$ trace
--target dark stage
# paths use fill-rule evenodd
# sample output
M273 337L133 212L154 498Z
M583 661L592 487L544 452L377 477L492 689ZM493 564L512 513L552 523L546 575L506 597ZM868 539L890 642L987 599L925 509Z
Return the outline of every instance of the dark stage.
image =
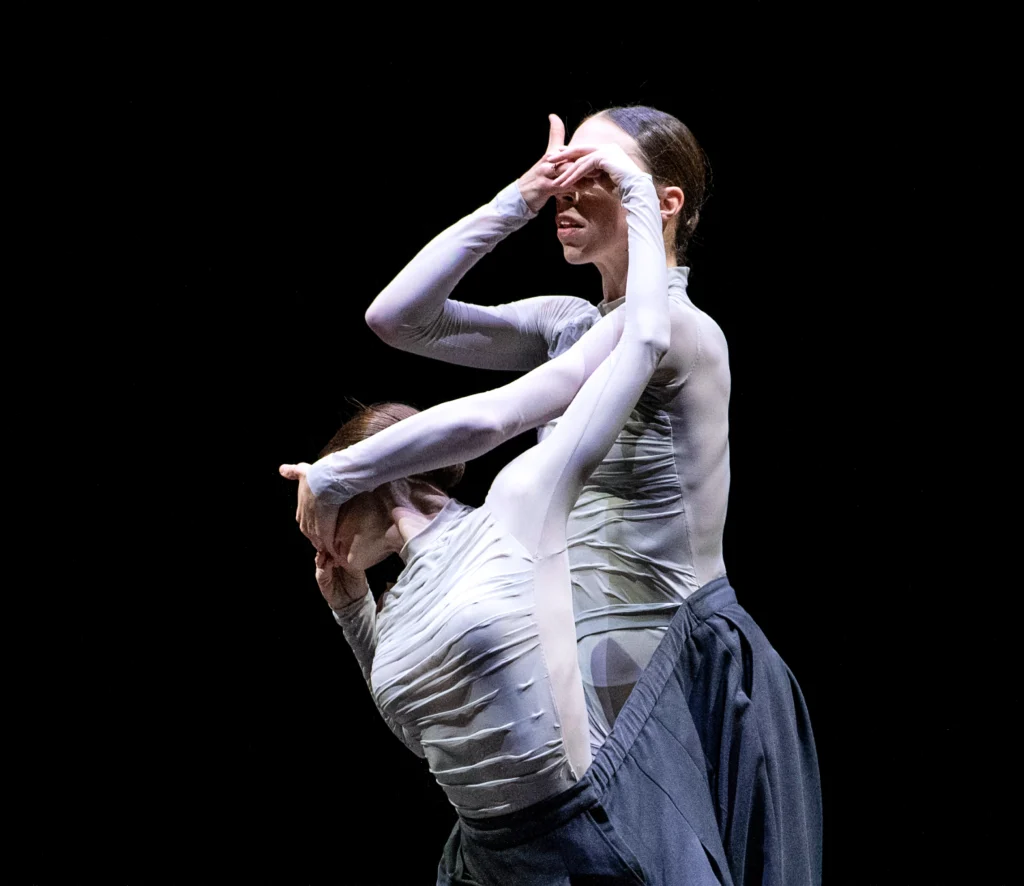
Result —
M710 160L714 176L693 249L690 296L720 323L730 343L732 485L724 552L733 587L800 680L814 724L824 782L825 884L1007 883L1009 820L999 812L1001 769L1012 748L993 711L1010 659L985 647L991 628L966 646L957 542L956 440L947 423L950 388L933 383L951 318L935 307L954 295L935 269L945 258L942 194L934 185L941 63L903 34L850 46L836 21L812 40L759 4L724 31L689 29L670 52L670 27L651 29L647 61L617 27L523 52L510 31L469 40L437 34L348 31L340 45L238 35L97 54L80 79L69 71L58 100L95 171L77 207L91 280L70 309L64 452L87 436L86 503L75 519L85 552L54 593L41 583L27 624L31 675L13 691L20 740L13 845L25 872L111 873L110 882L430 883L455 814L428 772L386 729L313 579L313 550L294 524L294 486L277 475L278 463L312 459L357 401L399 399L423 407L505 382L513 375L466 370L388 349L362 321L367 304L425 242L525 171L545 149L548 112L574 123L607 104L646 103L675 114L692 128ZM597 271L563 263L550 206L469 273L455 297L492 304L549 292L600 299ZM470 464L456 497L478 505L498 468L533 440L531 433ZM398 571L386 563L370 578L377 589Z

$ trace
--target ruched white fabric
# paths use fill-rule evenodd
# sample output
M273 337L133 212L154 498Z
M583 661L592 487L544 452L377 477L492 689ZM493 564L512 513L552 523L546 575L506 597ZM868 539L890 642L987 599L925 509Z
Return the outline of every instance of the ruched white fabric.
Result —
M386 593L380 613L365 601L335 615L348 635L375 636L369 682L380 712L409 747L427 760L432 774L462 816L483 817L519 810L572 785L582 773L573 770L563 738L563 724L547 661L559 652L544 648L546 608L537 604L538 595L564 593L565 589L544 587L543 570L499 524L486 505L475 510L452 499L424 531L410 540L402 554L407 564L398 582ZM571 624L551 627L564 631Z

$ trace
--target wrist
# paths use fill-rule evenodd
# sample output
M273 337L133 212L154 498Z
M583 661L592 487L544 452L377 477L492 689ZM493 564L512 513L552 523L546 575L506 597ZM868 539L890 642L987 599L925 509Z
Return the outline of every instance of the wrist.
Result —
M356 495L358 491L353 489L338 476L334 467L333 462L341 460L342 452L337 452L319 459L308 468L306 475L306 480L309 490L317 503L321 505L340 506Z
M323 597L328 606L332 611L341 612L348 609L365 598L369 593L369 588L365 573L361 571L346 572L336 565L327 569L318 569L317 580Z
M376 605L373 601L372 595L366 594L358 599L336 607L331 607L332 614L336 622L343 627L344 627L354 620L360 620L367 606L376 609Z
M527 211L533 215L536 215L547 201L548 195L544 194L538 186L536 178L537 177L526 175L516 181L516 186Z
M358 604L364 601L369 594L369 587L364 575L361 580L351 581L342 581L337 583L331 597L328 601L329 608L336 613L343 613L347 610L356 608Z
M336 570L336 587L341 597L345 599L345 604L361 599L368 593L369 589L365 573L361 571L355 572L340 572L340 576Z
M650 187L656 191L652 175L639 169L622 172L615 183L624 197L630 191L640 188Z

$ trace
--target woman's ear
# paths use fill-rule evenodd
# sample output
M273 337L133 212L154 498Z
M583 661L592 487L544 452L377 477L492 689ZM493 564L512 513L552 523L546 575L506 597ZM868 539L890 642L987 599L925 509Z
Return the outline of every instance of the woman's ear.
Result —
M676 186L667 186L659 190L661 217L664 224L668 222L674 217L679 214L683 207L685 199L683 190Z

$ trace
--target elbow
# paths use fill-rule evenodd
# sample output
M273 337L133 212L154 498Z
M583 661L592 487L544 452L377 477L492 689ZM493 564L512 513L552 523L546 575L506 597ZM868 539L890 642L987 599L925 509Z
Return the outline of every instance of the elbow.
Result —
M365 321L368 327L383 341L390 344L397 340L399 324L393 313L384 308L374 301L365 312Z
M639 342L644 351L649 354L657 365L667 353L670 347L670 330L666 327L641 331L638 336Z
M464 415L464 420L460 422L455 432L460 442L460 449L465 455L465 460L470 460L493 450L516 433L517 429L500 410L485 404L478 404L472 410Z
M669 351L671 342L669 332L666 330L659 334L656 341L652 343L652 349L659 363Z
M467 434L474 443L474 449L482 453L487 452L495 448L515 434L516 430L498 410L490 409L482 409L474 418L466 430Z

